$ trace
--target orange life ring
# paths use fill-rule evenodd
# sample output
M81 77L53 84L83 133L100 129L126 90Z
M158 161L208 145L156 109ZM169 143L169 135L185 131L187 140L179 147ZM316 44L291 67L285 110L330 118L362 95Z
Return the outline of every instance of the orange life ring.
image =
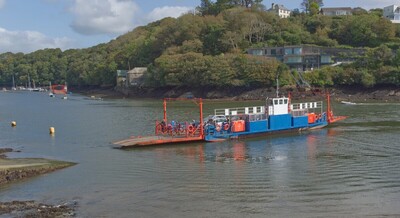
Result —
M227 122L224 126L224 130L227 131L229 128L229 124Z
M189 133L193 133L194 131L194 127L191 125L188 126L188 131Z

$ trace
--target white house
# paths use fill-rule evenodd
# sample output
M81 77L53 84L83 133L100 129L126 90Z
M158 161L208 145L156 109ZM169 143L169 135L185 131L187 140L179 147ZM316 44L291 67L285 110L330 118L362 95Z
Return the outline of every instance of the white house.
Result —
M384 7L383 12L383 16L388 19L393 23L400 23L400 6L395 5L391 5L391 6Z
M271 8L267 11L272 12L276 14L280 17L282 18L286 18L290 17L291 12L292 11L288 9L282 5L277 4L273 3L272 2Z

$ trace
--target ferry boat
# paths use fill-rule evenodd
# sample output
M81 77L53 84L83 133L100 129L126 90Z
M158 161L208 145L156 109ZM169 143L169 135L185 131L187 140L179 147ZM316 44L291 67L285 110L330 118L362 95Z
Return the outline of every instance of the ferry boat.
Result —
M233 108L215 109L214 116L225 116L227 121L221 122L215 122L211 120L207 121L204 128L204 141L217 141L235 138L243 138L260 135L284 132L297 131L322 128L329 124L347 118L344 116L334 116L330 104L330 96L327 94L327 106L325 112L321 101L291 104L290 97L278 97L266 100L266 104L261 106L256 106Z
M56 93L58 95L64 95L60 98L64 99L68 99L67 98L68 89L66 84L62 85L58 84L52 85L51 84L50 82L50 90L49 97L55 97Z
M322 101L299 103L291 103L290 97L278 97L267 99L265 105L231 108L215 109L213 114L203 120L203 104L202 99L189 99L197 102L196 103L199 107L199 121L185 122L178 122L172 121L169 123L167 119L167 101L172 100L183 100L181 99L164 99L164 116L162 121L156 121L155 126L155 135L142 137L138 136L112 143L117 147L121 148L188 142L199 141L214 142L226 140L279 133L317 129L322 128L330 124L348 118L345 116L334 116L330 103L330 95L327 93L326 98L327 105L325 111Z

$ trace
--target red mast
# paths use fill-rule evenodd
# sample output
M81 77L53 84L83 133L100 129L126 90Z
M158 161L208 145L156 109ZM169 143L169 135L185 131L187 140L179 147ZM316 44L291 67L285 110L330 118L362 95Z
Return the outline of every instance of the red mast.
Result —
M163 117L165 123L167 123L167 108L166 110L167 105L166 101L167 101L164 97L163 106L163 115L164 119Z
M330 99L330 95L328 91L327 93L327 118L328 124L333 123L338 121L343 120L347 118L347 116L336 116L336 118L333 114L333 111L331 110Z

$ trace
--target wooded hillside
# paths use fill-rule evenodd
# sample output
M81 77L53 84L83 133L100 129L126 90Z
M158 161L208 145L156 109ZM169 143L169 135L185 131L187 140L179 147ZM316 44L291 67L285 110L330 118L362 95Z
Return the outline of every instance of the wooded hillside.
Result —
M382 18L382 10L359 10L351 16L330 17L318 14L294 12L290 18L282 19L272 13L265 10L260 1L241 1L237 4L218 4L202 0L196 12L188 13L176 19L168 18L137 28L107 43L84 49L74 49L63 51L59 49L45 49L26 54L0 53L0 85L11 86L13 74L17 85L27 85L28 75L39 85L68 82L71 86L90 86L115 85L116 70L137 67L149 67L145 86L159 87L166 86L247 87L252 86L257 87L273 85L278 72L283 84L295 84L290 75L288 67L274 59L246 55L246 49L259 47L307 44L332 47L363 47L368 49L367 54L352 64L342 66L328 67L305 74L311 84L321 86L344 85L356 85L371 86L385 84L400 85L400 26Z

